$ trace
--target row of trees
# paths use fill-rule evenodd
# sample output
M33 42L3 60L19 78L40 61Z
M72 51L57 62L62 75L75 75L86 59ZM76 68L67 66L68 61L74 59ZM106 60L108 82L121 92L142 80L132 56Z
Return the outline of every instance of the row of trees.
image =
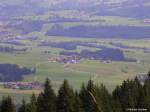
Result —
M67 80L65 80L58 91L57 95L52 88L50 81L47 79L45 83L45 87L43 91L37 98L34 94L31 98L31 102L27 103L23 99L22 103L17 110L19 112L126 112L130 110L131 112L131 109L137 112L142 111L146 111L146 112L150 111L150 72L149 72L143 84L137 77L133 80L127 80L122 83L122 85L116 87L114 91L113 91L111 95L103 84L99 86L99 85L94 84L92 80L89 80L87 84L85 85L83 84L79 92L73 90L73 88L69 85ZM2 100L0 108L0 112L16 112L15 106L12 101L10 97L7 97Z
M29 49L26 48L23 48L19 49L15 48L12 46L2 46L1 44L0 48L0 52L5 52L9 53L16 52L25 52Z

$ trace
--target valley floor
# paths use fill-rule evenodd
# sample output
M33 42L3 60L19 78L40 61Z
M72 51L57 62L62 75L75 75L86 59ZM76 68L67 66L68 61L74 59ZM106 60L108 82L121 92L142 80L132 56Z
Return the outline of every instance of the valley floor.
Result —
M123 80L134 78L135 76L140 75L146 74L150 69L150 53L145 53L141 50L133 49L128 49L133 52L124 52L125 57L133 57L141 61L139 62L131 62L113 61L110 63L105 63L100 61L92 60L82 60L81 62L74 64L70 64L66 67L65 64L56 62L50 62L49 63L48 58L50 54L44 54L43 51L47 50L51 51L51 53L56 55L60 52L64 50L60 48L44 47L37 47L35 45L31 46L27 46L32 49L25 53L0 53L0 63L8 63L17 64L21 66L29 67L34 68L32 67L36 67L36 74L32 74L24 77L23 81L26 82L30 82L35 80L41 83L45 82L46 77L52 80L53 87L57 90L64 79L67 79L70 83L75 89L79 89L79 88L83 82L85 83L91 78L96 84L104 83L110 92L114 89L115 86L121 84ZM150 48L150 41L144 40L123 40L125 41L119 40L98 40L99 43L102 43L108 46L112 46L108 43L112 42L121 43L128 46L142 47ZM39 93L39 90L15 90L5 89L1 87L0 90L0 96L8 94L12 95L16 100L17 96L20 100L21 98L22 97L29 98L29 97L33 92L37 94ZM81 49L90 49L85 47ZM72 41L71 39L69 40L66 39L66 41ZM79 51L79 49L76 50Z

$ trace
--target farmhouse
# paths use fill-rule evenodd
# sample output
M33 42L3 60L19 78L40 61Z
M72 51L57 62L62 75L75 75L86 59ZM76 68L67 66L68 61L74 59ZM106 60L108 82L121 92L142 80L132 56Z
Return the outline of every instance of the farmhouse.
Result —
M105 64L111 64L112 62L112 60L101 60L99 61Z

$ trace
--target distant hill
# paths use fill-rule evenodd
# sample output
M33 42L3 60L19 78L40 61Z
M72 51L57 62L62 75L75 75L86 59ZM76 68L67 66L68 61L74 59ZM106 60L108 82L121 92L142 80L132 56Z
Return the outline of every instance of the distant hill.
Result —
M7 20L10 22L10 26L17 30L21 30L21 34L26 34L34 32L40 32L45 31L45 34L51 36L57 36L84 37L90 37L106 38L106 37L110 38L114 37L129 38L149 38L150 20L150 0L12 0L0 0L0 20ZM149 22L144 22L145 20L149 20ZM58 25L60 27L54 27Z
M72 9L77 9L82 10L80 9L87 11L92 12L96 14L103 15L111 15L116 16L114 15L121 16L132 17L143 18L150 17L150 13L149 15L150 9L150 1L148 0L12 0L14 1L8 0L4 0L6 1L0 0L0 11L7 14L21 14L21 12L23 12L22 14L33 13L33 12L37 13L41 13L48 10L48 9L53 10L62 10L67 9L65 10Z

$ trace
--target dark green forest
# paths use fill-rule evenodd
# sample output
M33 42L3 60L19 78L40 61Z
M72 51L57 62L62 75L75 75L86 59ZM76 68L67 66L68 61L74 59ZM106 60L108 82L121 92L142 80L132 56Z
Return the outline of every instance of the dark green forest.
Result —
M19 66L21 65L11 64L0 64L0 81L2 82L13 81L17 81L22 80L24 75L28 75L33 74L36 72L34 68L32 71L32 69L25 67Z
M29 103L27 103L23 98L22 103L22 104L16 106L13 102L10 96L4 97L3 98L0 104L0 112L53 112L126 112L130 111L139 112L150 112L150 71L142 82L137 76L135 79L123 81L123 83L122 84L117 86L112 93L109 93L105 86L106 85L101 84L101 85L94 84L93 80L89 80L87 84L83 84L80 90L79 91L75 91L69 84L67 80L64 80L57 93L53 90L51 82L48 78L46 81L44 85L44 90L37 97L33 94Z

